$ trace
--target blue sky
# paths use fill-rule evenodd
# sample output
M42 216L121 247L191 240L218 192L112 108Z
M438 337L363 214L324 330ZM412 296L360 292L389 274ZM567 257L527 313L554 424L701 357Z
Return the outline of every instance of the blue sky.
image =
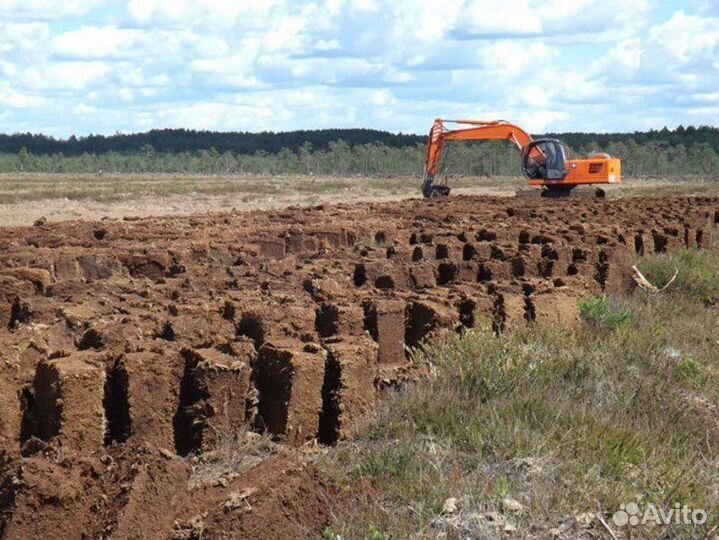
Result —
M666 1L634 0L505 0L498 2L479 0L111 0L0 0L0 132L41 132L63 137L73 134L132 132L164 127L254 131L356 126L424 134L435 117L511 120L532 131L622 131L701 124L719 125L719 2L710 0Z

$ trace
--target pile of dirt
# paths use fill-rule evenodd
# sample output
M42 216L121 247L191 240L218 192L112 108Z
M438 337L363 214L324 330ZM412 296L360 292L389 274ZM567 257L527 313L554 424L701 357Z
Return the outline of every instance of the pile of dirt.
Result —
M113 447L108 452L64 457L55 449L24 459L3 471L8 487L2 499L5 513L1 531L4 539L44 538L48 539L93 538L136 539L151 538L180 539L221 538L303 538L317 533L328 520L335 498L312 466L287 457L264 460L231 480L207 486L191 487L188 482L193 468L189 462L167 452L148 447L136 448Z
M313 467L291 457L267 459L219 484L197 487L189 482L195 455L216 451L219 445L249 431L265 432L287 447L335 443L353 436L372 414L382 393L417 375L410 351L441 332L461 331L487 321L498 332L535 323L575 324L579 296L625 291L633 286L628 263L635 254L710 245L719 217L719 200L706 198L557 201L464 197L437 200L288 209L279 211L94 222L40 223L30 228L0 229L0 538L101 538L298 537L315 535L327 520L334 498Z

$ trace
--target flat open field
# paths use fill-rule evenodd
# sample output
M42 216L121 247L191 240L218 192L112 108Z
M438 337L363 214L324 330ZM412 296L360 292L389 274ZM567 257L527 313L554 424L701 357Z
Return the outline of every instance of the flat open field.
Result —
M510 473L497 480L491 466L471 461L500 441L498 431L479 442L467 434L452 440L450 418L441 428L417 428L429 420L432 406L391 421L386 433L412 426L423 434L412 446L435 457L453 448L463 457L442 478L454 478L456 490L468 462L477 486L496 480L504 489L484 491L482 504L443 491L424 497L417 486L402 491L416 503L440 497L440 505L409 512L380 483L413 461L368 462L345 477L339 464L368 436L368 423L387 421L385 402L411 398L413 388L438 375L431 344L456 339L468 344L485 329L503 347L527 329L553 327L567 332L580 326L582 298L625 297L637 287L630 267L638 257L713 249L719 217L719 198L678 196L640 197L552 200L511 196L519 181L471 186L464 180L454 197L430 200L416 199L417 179L373 180L365 187L352 180L320 179L128 179L120 187L108 179L49 178L2 179L3 223L29 224L42 215L54 221L79 213L76 220L0 229L0 539L30 538L335 538L367 499L381 498L397 510L373 515L364 535L378 526L404 538L407 523L415 524L417 538L492 537L594 538L611 536L594 517L549 526L564 497L518 496ZM618 402L592 381L592 399L567 390L599 369L576 361L562 364L563 374L551 377L555 401L535 421L531 458L543 460L545 475L562 451L584 456L569 442L593 439L573 426L549 454L541 427L575 400L573 418L581 416L577 402L612 407ZM639 463L632 438L603 427L601 413L590 424L603 441L592 458L602 466L605 453L617 452L618 463ZM475 381L472 371L454 374L469 388L465 400L490 403L507 373L494 372L489 383ZM655 196L678 190L678 181L627 182L625 194L651 190ZM533 359L526 369L542 381L544 350L519 339ZM488 510L470 531L451 504ZM601 489L622 473L608 467L593 472ZM540 526L520 517L534 502L542 508ZM711 193L715 184L696 182L683 185L688 192ZM572 495L574 502L615 500L606 494ZM507 517L489 515L491 497L502 502ZM278 210L226 211L288 204L302 205ZM520 451L492 454L513 464ZM693 478L712 468L696 461ZM715 444L716 428L706 428L707 444ZM512 406L513 419L524 418L522 405ZM381 448L402 448L398 435ZM426 482L432 473L421 466L416 476ZM162 218L135 215L196 213ZM685 399L703 399L703 386ZM523 439L517 423L512 441ZM666 395L664 386L646 389Z
M389 201L421 197L420 188L421 179L415 177L363 178L296 176L219 176L154 174L118 175L0 174L0 226L30 225L42 217L55 221L82 219L93 220L108 218L159 216L256 209L275 210L291 205L307 206L322 203L370 202ZM716 178L698 177L676 178L627 178L621 186L607 188L609 198L632 195L660 196L674 194L719 195L719 182ZM452 178L453 194L511 196L518 190L527 189L524 179L517 177Z
M0 175L0 225L30 225L41 216L53 221L77 219L101 219L105 217L187 215L195 213L261 209L271 210L293 205L371 201L390 201L421 196L419 178L353 178L294 176L221 176L145 174L139 175ZM464 179L456 183L457 191L469 194L512 195L515 189L524 183L518 178Z

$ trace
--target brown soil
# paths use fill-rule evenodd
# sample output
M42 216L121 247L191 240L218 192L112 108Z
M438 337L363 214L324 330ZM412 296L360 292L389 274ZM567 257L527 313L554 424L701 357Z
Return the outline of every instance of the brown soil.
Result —
M337 503L333 490L297 452L267 459L217 482L199 486L190 481L197 454L210 454L248 429L265 432L287 447L333 443L353 436L374 411L380 394L417 375L408 352L430 337L490 321L497 332L533 323L574 324L579 296L632 289L628 263L636 253L661 252L685 246L709 246L719 217L719 199L687 198L604 200L544 200L458 196L439 200L287 209L283 211L62 223L0 230L0 538L299 538L317 536Z

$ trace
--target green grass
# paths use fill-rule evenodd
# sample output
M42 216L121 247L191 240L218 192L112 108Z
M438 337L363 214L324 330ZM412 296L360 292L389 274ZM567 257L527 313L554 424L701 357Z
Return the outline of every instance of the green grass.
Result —
M677 271L677 278L667 287L667 292L675 296L687 298L706 304L715 304L719 298L719 256L714 251L695 249L684 249L665 254L654 255L641 258L637 265L639 269L649 282L659 288L663 288L672 278Z
M497 511L516 530L513 537L532 538L559 526L571 538L577 536L575 517L600 511L608 522L621 503L639 501L670 509L675 502L707 510L710 522L694 530L681 525L635 529L633 538L659 537L702 538L718 522L716 454L719 447L719 357L717 311L703 302L712 287L682 280L682 292L618 299L604 298L584 300L581 308L585 323L578 329L536 327L497 336L488 328L480 328L429 345L422 359L435 367L435 376L389 399L382 413L358 441L338 446L320 465L340 484L359 493L356 507L331 524L331 531L345 538L370 538L371 531L393 538L433 538L441 530L450 538L492 538L503 533L475 516ZM676 254L686 275L708 273L710 255ZM460 513L451 520L441 517L442 503L451 496L460 500ZM517 514L503 510L502 499L508 496L521 502L527 511ZM648 269L656 264L654 257L640 263ZM358 486L371 486L366 497Z

